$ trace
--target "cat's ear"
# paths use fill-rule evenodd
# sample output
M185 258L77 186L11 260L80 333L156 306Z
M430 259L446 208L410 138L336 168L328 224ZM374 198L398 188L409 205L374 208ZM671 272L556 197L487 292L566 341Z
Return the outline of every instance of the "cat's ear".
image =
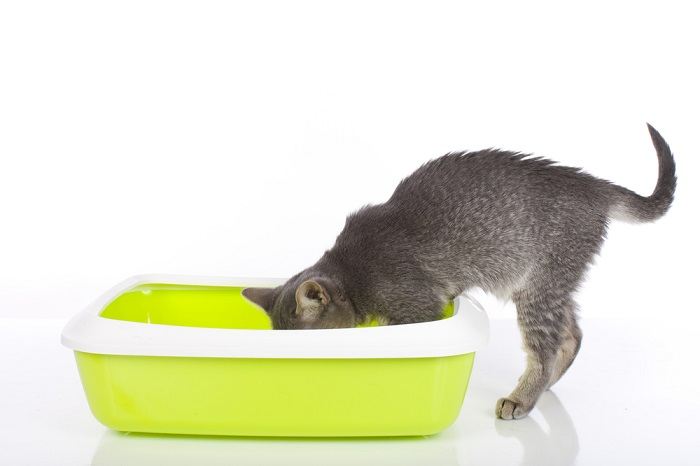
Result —
M330 296L326 289L318 282L314 280L307 280L298 286L295 295L297 307L296 311L303 320L313 320L317 318L330 301Z
M268 313L271 309L272 305L274 301L274 288L245 288L242 292L243 296L254 303L261 307Z

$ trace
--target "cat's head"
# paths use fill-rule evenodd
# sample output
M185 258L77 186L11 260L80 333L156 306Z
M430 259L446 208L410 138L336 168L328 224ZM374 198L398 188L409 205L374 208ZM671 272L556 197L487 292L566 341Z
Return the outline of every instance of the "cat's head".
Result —
M321 277L301 278L297 276L277 288L247 288L243 290L243 295L248 299L263 308L272 320L273 329L318 329L355 327L356 323L356 312L350 300L344 295L336 282L329 278Z

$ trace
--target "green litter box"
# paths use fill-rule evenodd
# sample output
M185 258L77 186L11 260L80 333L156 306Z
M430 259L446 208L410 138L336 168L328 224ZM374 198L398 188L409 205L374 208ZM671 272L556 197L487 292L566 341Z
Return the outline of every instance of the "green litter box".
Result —
M62 344L73 350L89 406L99 422L117 431L203 435L323 437L432 435L448 427L460 412L476 352L488 339L488 320L480 305L467 296L460 296L447 308L444 319L425 323L345 329L302 330L272 330L266 312L244 298L240 292L247 286L277 286L283 280L186 277L162 275L135 276L112 289L68 323L62 334Z

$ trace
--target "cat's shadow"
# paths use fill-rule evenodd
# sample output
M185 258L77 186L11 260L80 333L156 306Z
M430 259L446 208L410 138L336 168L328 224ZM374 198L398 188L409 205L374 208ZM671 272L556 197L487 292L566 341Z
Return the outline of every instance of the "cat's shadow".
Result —
M92 466L131 466L150 465L189 466L198 464L215 465L275 465L296 466L328 465L353 466L365 464L381 464L385 466L403 466L435 464L447 466L457 466L458 462L454 439L440 435L428 438L340 439L208 437L164 435L130 434L107 431L102 437L92 459Z
M546 391L538 402L536 408L547 425L547 431L537 420L537 413L533 412L529 417L515 421L495 420L495 427L498 434L504 437L514 438L519 441L523 449L522 465L568 465L574 463L579 451L578 436L573 421L556 395L550 391Z

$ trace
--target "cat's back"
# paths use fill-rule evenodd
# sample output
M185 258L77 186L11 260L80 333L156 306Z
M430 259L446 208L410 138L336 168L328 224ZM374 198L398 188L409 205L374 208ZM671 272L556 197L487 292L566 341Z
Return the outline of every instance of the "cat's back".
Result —
M599 187L607 182L597 179L576 168L557 165L551 160L522 153L491 149L474 152L454 152L430 161L420 167L413 173L399 183L388 203L403 209L424 209L430 206L435 213L444 210L452 213L456 210L463 212L470 207L481 210L491 208L496 212L505 213L504 208L525 209L529 206L553 205L568 197L582 197L595 200L600 191Z
M391 200L396 201L406 196L411 197L417 196L423 199L430 199L436 197L449 196L451 192L474 191L478 189L499 190L503 188L513 187L515 183L524 181L526 171L530 171L535 163L544 165L548 163L538 159L526 160L526 155L518 153L491 149L474 152L453 152L427 162L401 181L397 186ZM510 184L503 184L506 180Z

